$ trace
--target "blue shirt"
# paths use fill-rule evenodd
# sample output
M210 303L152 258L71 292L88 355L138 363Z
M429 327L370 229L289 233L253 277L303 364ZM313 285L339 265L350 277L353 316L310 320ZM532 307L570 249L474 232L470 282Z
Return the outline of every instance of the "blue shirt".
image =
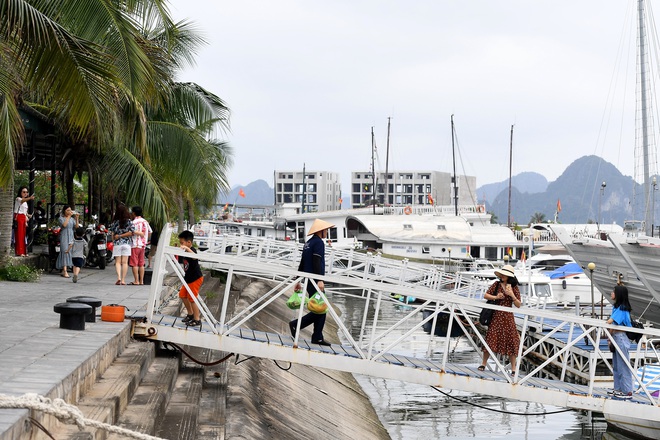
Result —
M623 326L632 327L630 315L629 311L620 310L619 308L614 308L610 317L613 321L613 323L619 325Z

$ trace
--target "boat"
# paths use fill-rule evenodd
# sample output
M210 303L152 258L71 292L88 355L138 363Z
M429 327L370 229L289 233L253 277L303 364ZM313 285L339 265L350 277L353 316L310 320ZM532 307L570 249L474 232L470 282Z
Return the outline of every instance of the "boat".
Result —
M550 278L550 284L552 285L553 297L559 305L566 307L575 305L576 303L581 305L592 304L592 299L591 282L581 265L577 263L571 255L567 254L553 254L541 252L531 257L525 261L519 261L515 268L519 270L526 268L539 271ZM594 294L593 303L600 304L603 300L603 296L600 290L594 288Z

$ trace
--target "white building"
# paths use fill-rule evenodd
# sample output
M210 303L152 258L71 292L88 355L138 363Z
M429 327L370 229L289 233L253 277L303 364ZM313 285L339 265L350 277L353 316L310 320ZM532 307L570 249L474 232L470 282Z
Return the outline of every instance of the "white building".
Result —
M308 212L321 212L341 209L341 188L340 177L338 173L323 171L282 171L274 171L274 180L275 204L279 206L292 203L298 203L301 207L301 211Z
M435 205L454 205L454 191L451 173L423 170L421 171L389 171L387 178L387 189L385 183L385 172L377 172L375 181L376 187L376 198L379 204L383 204L391 206L432 204L429 194ZM355 207L370 204L374 194L373 177L371 171L354 171L351 178L351 205ZM476 177L472 176L458 175L458 205L477 205L476 188Z

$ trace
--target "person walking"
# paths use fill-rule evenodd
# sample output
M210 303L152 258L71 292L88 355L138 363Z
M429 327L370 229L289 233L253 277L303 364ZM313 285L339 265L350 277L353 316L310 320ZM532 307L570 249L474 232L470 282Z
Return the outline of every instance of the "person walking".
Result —
M632 399L632 392L633 386L632 377L632 373L627 364L629 361L630 340L627 335L625 329L619 330L610 330L612 337L619 349L617 351L610 342L610 348L612 352L612 363L614 379L614 389L607 393L619 399ZM611 300L614 305L611 314L606 323L624 327L632 327L630 313L632 310L628 297L628 289L622 285L616 285L611 293Z
M132 219L134 227L134 235L132 240L131 255L128 263L132 270L134 281L129 284L134 285L140 285L144 284L145 261L145 250L149 237L149 235L152 231L150 226L146 219L142 218L142 209L139 205L132 208Z
M116 210L112 223L108 229L112 232L113 244L113 256L115 259L115 266L118 279L114 285L126 285L126 275L128 271L128 260L131 254L131 245L134 234L134 227L128 209L123 205L119 205Z
M74 238L69 247L73 266L73 277L72 279L73 283L77 283L79 273L85 262L85 256L87 253L87 243L83 237L85 233L85 229L82 226L75 229Z
M56 264L56 268L61 270L61 277L70 278L68 274L68 267L73 266L72 258L70 252L70 246L74 239L74 230L80 226L79 221L79 214L73 210L69 205L64 205L59 219L59 223L61 227L59 238L60 238L60 252Z
M511 374L515 372L520 340L520 336L517 330L513 313L504 311L495 310L486 334L486 341L487 347L483 347L483 353L482 364L478 367L478 371L485 371L490 354L487 349L488 346L494 353L509 356L511 367ZM495 300L497 305L511 308L514 304L518 309L521 305L521 297L518 285L518 281L515 276L514 269L511 265L506 265L494 272L499 280L492 284L484 295L485 300Z
M14 236L15 256L27 256L27 243L26 238L28 221L29 217L28 210L28 201L34 200L35 196L33 195L29 196L29 191L27 187L21 186L18 191L14 206L14 220L16 220L16 227L14 231Z
M308 235L312 236L304 245L298 271L304 272L321 276L325 275L325 245L324 240L327 236L327 230L335 225L320 219L316 219L310 228ZM323 339L323 330L326 318L326 314L319 314L310 312L302 317L300 326L301 330L313 324L312 343L327 346L332 345ZM312 282L308 279L307 286L307 293L310 297L316 293L316 288ZM291 334L295 337L298 319L289 322ZM319 290L324 292L324 282L321 280L315 280Z

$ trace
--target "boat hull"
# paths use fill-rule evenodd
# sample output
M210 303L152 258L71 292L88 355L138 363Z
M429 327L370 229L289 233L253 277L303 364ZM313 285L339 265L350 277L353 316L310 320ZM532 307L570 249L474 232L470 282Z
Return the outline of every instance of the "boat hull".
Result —
M647 439L656 439L660 438L660 421L654 420L642 419L618 415L604 414L604 417L609 425L612 425L615 429L640 437Z

